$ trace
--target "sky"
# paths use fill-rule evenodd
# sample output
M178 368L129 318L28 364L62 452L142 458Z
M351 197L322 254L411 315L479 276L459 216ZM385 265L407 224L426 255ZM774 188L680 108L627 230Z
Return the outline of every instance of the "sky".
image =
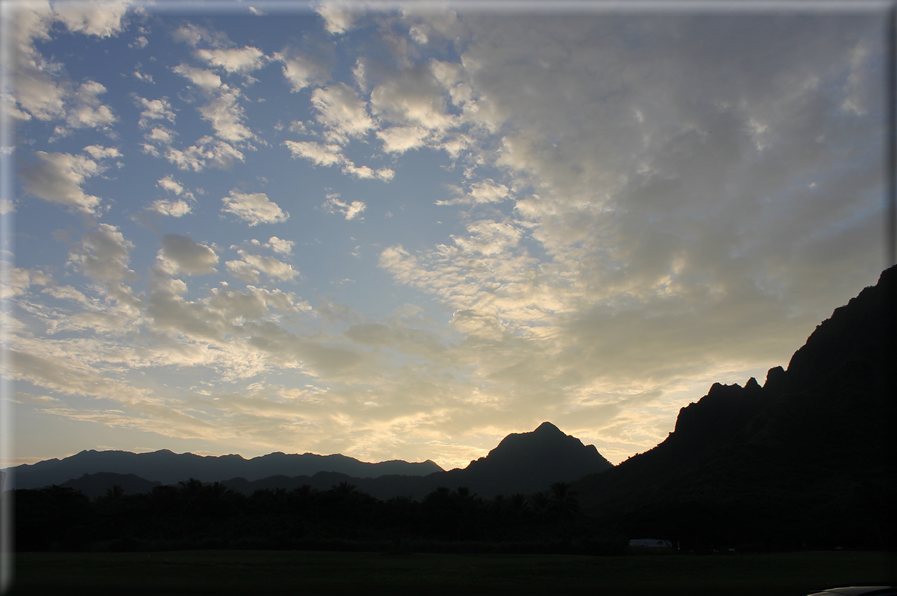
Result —
M447 470L484 455L505 436L550 421L616 463L653 447L673 430L679 409L703 397L714 382L741 384L787 362L820 322L877 279L887 264L885 213L886 4L588 3L540 4L486 3L50 3L4 2L3 193L4 465L30 463L92 448L205 454L340 453L366 461L431 459Z

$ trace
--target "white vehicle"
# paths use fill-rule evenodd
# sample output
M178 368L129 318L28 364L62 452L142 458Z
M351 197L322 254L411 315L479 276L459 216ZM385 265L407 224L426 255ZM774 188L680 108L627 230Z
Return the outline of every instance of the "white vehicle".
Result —
M808 596L897 596L897 587L879 586L853 586L851 587L846 587L832 588L819 592L814 593Z

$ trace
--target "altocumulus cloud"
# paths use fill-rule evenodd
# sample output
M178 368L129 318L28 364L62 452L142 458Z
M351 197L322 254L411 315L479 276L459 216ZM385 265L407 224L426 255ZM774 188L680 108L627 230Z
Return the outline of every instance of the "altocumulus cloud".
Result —
M21 176L25 183L25 191L31 195L49 202L69 206L86 213L95 213L101 202L101 198L86 193L81 187L85 180L101 173L103 169L97 162L86 156L39 151L35 153L40 162L23 170Z
M264 223L278 223L286 221L289 217L289 213L285 212L275 203L269 199L265 193L243 193L233 189L228 196L221 199L224 204L222 211L231 213L253 226Z
M242 257L240 261L227 261L225 264L229 272L241 279L252 282L258 282L260 272L270 277L283 281L291 280L300 273L290 265L274 258L250 253L240 248L237 253Z
M208 246L195 242L191 238L175 234L166 234L161 240L162 248L159 252L157 258L163 271L170 274L184 273L190 275L200 275L214 272L219 259L214 250Z
M188 214L192 211L192 207L186 202L180 199L175 201L160 199L153 202L149 209L163 215L174 217L181 217Z
M220 67L224 69L228 72L247 73L259 68L264 64L265 56L261 51L254 47L243 47L245 48L223 49L208 50L206 49L200 49L196 51L196 56L214 66Z
M327 195L327 200L322 205L323 209L330 213L334 213L338 212L344 215L346 220L351 220L357 218L366 208L366 203L357 200L349 203L341 201L338 193L332 193Z
M69 256L69 262L75 264L79 269L92 278L102 280L120 281L126 278L132 278L136 275L128 267L130 256L130 251L134 248L134 244L126 239L117 227L103 223L95 230L85 234L82 239L81 246L72 250Z

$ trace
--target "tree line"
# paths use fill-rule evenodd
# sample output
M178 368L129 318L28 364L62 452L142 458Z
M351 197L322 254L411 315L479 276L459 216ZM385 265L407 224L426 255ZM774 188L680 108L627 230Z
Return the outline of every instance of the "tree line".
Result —
M398 496L381 502L345 481L325 491L305 486L292 490L264 488L246 496L218 483L204 483L192 478L177 485L155 486L151 492L127 495L118 485L92 500L79 491L58 486L14 491L16 551L137 551L203 549L280 549L475 552L520 552L617 554L626 550L627 537L598 527L592 518L582 513L569 483L554 483L547 492L484 499L463 488L437 488L420 501Z

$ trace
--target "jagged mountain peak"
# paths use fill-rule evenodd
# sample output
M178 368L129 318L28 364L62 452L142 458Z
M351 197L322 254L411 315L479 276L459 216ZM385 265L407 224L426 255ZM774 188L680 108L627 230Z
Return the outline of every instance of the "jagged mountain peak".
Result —
M506 436L499 444L499 446L507 440L517 441L524 440L563 440L568 438L580 441L574 437L568 435L551 422L545 421L532 431L519 433L512 433Z
M482 461L490 458L494 460L499 459L505 460L510 457L524 459L535 457L552 453L566 446L572 449L585 447L579 439L567 435L551 422L544 422L531 432L513 433L508 435L484 458L480 458L475 461Z

